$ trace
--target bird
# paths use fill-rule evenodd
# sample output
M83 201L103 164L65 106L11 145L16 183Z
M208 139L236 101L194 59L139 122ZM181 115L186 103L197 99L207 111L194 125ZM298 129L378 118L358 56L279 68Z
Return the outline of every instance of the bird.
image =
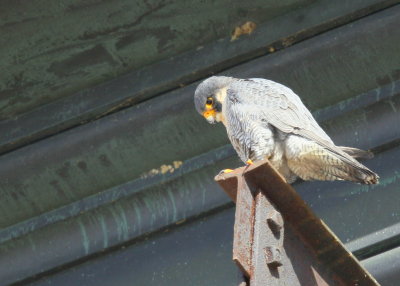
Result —
M201 82L197 87L194 94L194 104L197 111L202 116L211 124L219 122L225 126L229 140L242 161L247 164L257 161L267 159L284 178L289 183L293 183L299 178L306 181L311 180L333 181L338 180L350 181L362 184L377 184L379 179L378 175L356 160L362 158L373 158L373 153L356 148L335 145L333 141L319 125L297 94L288 87L274 81L261 78L255 78L243 79L226 76L212 76Z

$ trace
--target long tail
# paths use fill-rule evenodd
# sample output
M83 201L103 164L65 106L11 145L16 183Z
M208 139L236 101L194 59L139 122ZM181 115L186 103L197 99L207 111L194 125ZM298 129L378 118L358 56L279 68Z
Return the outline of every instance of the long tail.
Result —
M379 180L379 176L375 173L363 165L356 161L357 163L355 167L353 164L349 164L354 168L353 171L353 176L359 180L358 182L365 184L377 184ZM340 149L346 153L354 158L366 159L370 159L374 156L372 152L359 149L351 147L339 146L338 146Z
M343 151L354 158L363 159L371 159L375 156L374 155L371 151L367 151L356 148L343 146L336 146L338 147Z
M348 166L343 166L339 167L340 170L347 171L347 173L343 175L343 173L341 178L352 181L364 184L377 184L379 181L379 176L374 172L369 169L365 166L359 163L358 164L357 166L356 166L352 164L345 164Z
M288 159L289 168L298 176L305 180L344 180L351 181L363 184L377 184L379 179L378 175L354 159L353 156L359 158L370 158L372 153L354 148L334 146L329 150L312 141L306 140L302 140L302 151L300 155L294 156Z

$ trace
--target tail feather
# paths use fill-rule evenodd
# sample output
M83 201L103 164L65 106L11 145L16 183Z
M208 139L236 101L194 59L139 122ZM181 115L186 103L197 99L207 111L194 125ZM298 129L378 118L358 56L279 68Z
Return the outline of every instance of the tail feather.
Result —
M370 152L348 147L340 147L332 146L331 151L314 142L307 140L302 141L302 153L296 153L286 152L289 168L298 176L304 180L344 180L351 181L363 184L377 184L379 179L378 175L357 161L352 156L357 157L370 158Z
M342 164L340 164L333 168L334 169L330 172L337 173L338 173L338 179L346 180L364 184L377 184L379 180L379 176L375 173L360 163L359 166L350 165L345 162L341 161Z
M353 181L364 184L377 184L379 180L379 176L378 175L353 158L362 158L366 159L373 158L373 153L369 151L366 151L359 149L351 147L336 146L342 152L338 153L336 152L332 154L330 150L326 150L334 156L336 155L338 159L340 159L343 164L345 171L347 171L350 176L351 174L351 181Z
M357 148L342 146L336 146L338 147L343 151L354 158L363 159L371 159L375 156L374 155L372 152L363 150Z

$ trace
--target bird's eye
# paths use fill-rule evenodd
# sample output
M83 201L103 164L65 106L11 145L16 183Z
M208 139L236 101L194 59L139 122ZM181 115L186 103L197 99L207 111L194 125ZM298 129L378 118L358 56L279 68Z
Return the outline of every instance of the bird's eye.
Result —
M211 106L213 103L213 99L210 97L208 97L206 103L206 105Z

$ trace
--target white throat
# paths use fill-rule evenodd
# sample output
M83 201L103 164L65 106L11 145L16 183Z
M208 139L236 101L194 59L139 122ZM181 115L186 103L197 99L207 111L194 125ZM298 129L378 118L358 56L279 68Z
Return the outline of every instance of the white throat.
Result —
M226 107L225 101L227 94L227 87L226 87L219 89L215 95L216 100L220 102L221 102L222 107L222 111L221 112L217 112L215 118L217 122L222 122L226 127L225 110L225 105Z

